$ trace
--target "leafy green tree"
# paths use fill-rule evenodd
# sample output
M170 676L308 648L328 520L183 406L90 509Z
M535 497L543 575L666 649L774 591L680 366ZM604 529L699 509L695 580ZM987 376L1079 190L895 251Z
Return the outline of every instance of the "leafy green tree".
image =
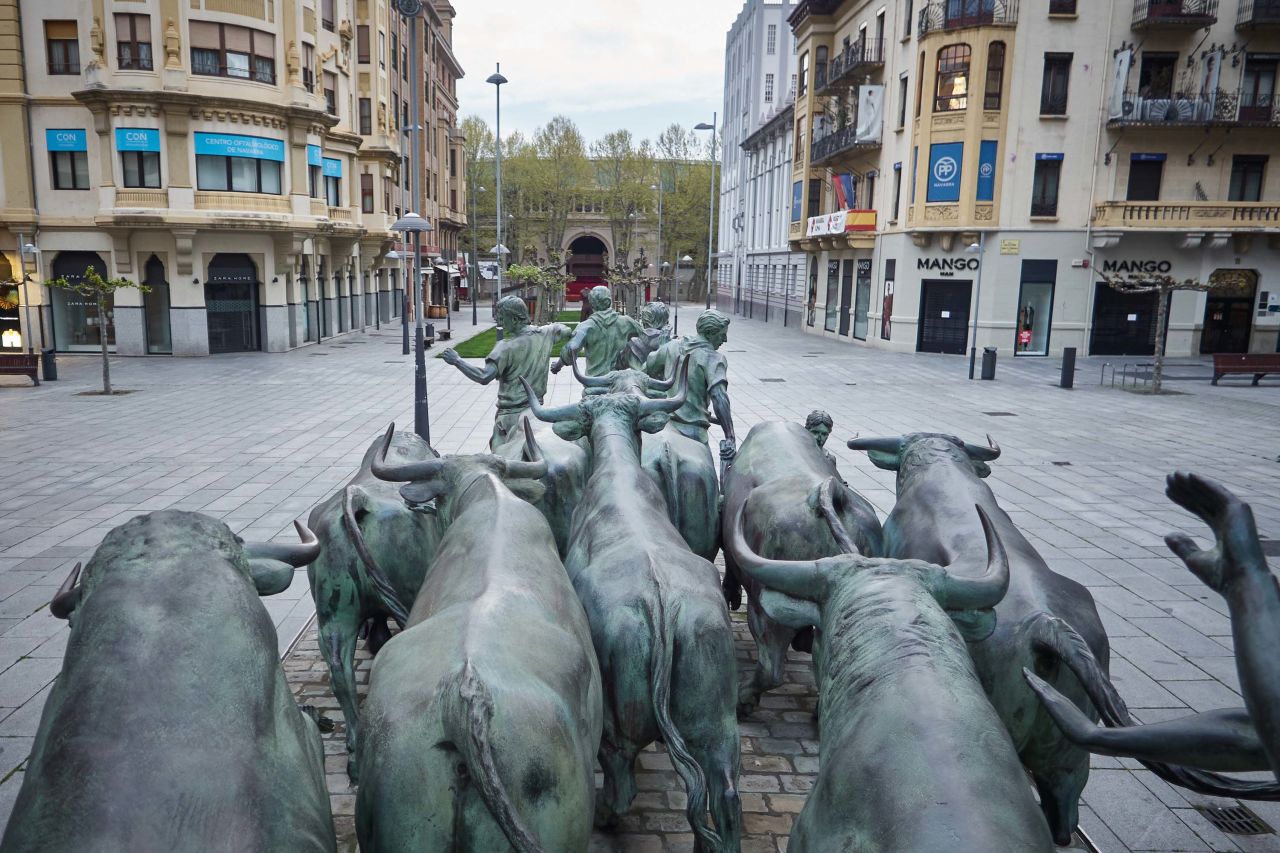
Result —
M616 263L627 264L630 260L637 224L643 219L656 218L656 200L650 187L655 179L653 148L647 140L636 143L629 131L623 129L608 134L591 146L597 181L602 191L603 209L608 219L616 255Z
M97 273L93 266L89 266L81 279L74 281L61 277L47 282L48 286L68 289L95 301L99 321L103 386L103 394L109 396L114 393L111 385L106 322L109 307L113 307L115 291L122 289L136 289L145 294L152 290L148 286L122 279L105 279Z

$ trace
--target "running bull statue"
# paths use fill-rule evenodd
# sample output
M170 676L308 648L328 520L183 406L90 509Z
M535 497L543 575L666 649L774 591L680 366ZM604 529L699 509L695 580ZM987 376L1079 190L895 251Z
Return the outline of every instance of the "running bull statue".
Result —
M1030 668L1062 690L1079 708L1096 717L1095 707L1118 700L1108 678L1109 644L1091 595L1083 585L1053 572L1002 510L983 478L990 474L988 463L1000 457L998 445L975 446L948 435L918 433L903 437L852 439L848 448L867 451L875 466L897 472L897 503L884 524L885 557L919 559L947 567L950 575L962 578L977 572L985 559L982 530L971 510L975 504L984 509L1009 551L1011 564L1009 591L995 608L995 630L984 640L969 645L981 682L1032 776L1053 836L1058 845L1067 845L1078 822L1078 801L1088 779L1088 755L1060 734L1023 679L1022 668Z
M754 551L743 528L745 504L738 502L725 530L725 551L737 567L759 585L791 600L794 625L822 624L824 656L819 671L821 741L819 774L790 836L789 853L881 853L885 851L1008 851L1049 853L1054 847L1048 828L1033 799L1015 748L982 689L963 640L979 638L990 630L991 610L1004 595L1010 579L1009 559L994 526L980 507L976 514L987 546L986 569L974 576L959 577L938 566L914 560L880 559L848 554L817 559L785 561L762 557ZM953 622L948 613L966 616Z
M1215 533L1215 547L1202 551L1184 533L1167 535L1166 543L1207 586L1224 597L1230 612L1237 668L1246 708L1221 709L1148 725L1137 725L1126 716L1104 720L1110 728L1101 728L1050 685L1029 670L1023 673L1059 726L1074 743L1097 754L1137 758L1166 781L1204 794L1247 799L1280 800L1280 663L1275 651L1280 645L1280 590L1263 552L1251 508L1219 484L1193 474L1175 473L1168 478L1166 494L1176 503L1200 517ZM1241 772L1270 770L1277 781L1246 780L1222 776L1213 771Z
M163 511L137 517L109 532L81 574L79 564L50 604L51 613L72 623L63 666L46 702L24 779L0 848L4 853L193 850L233 853L333 853L335 840L323 764L323 748L316 724L297 707L280 664L276 631L258 596L282 592L292 580L294 568L314 560L320 548L310 531L298 524L303 544L246 545L218 520L192 512Z
M404 628L409 610L434 555L439 536L433 507L409 508L401 497L397 486L381 481L372 474L371 463L385 443L381 434L370 446L355 477L340 491L312 510L308 523L320 542L320 556L308 566L310 586L317 613L319 647L329 669L331 686L345 719L349 779L358 782L358 700L354 660L357 637L366 631L370 650L375 655L390 636L387 618ZM413 433L396 433L387 455L397 462L418 462L438 457L428 444Z
M741 516L746 539L763 557L799 560L817 559L847 553L878 557L882 551L882 528L874 510L868 502L845 484L809 431L797 423L769 422L755 425L743 443L725 480L724 519ZM748 598L748 623L759 650L754 676L739 687L739 710L746 711L755 707L762 693L781 685L787 649L797 637L798 629L769 617L771 592L737 570L730 555L726 554L727 573L746 587Z
M435 499L446 531L402 633L391 640L376 659L364 708L356 831L364 853L400 853L404 851L587 851L591 832L594 790L593 764L602 731L601 683L587 622L561 562L547 520L523 498L537 499L548 466L533 447L534 461L518 462L492 456L453 457L410 462L379 455L371 467L376 476L391 481L409 481L402 493L414 505Z
M568 440L590 435L593 472L575 514L565 565L586 613L605 685L605 721L599 759L604 775L604 790L597 804L596 824L611 827L629 807L636 793L634 766L639 750L661 737L687 790L686 814L700 851L737 853L741 842L741 805L736 788L741 749L735 716L736 672L732 632L715 565L693 553L670 520L661 490L640 465L641 432L653 433L665 428L669 414L684 404L689 383L687 360L676 371L678 385L669 399L648 399L647 392L655 380L634 370L616 371L605 377L609 384L575 405L545 409L529 388L532 412ZM706 824L708 805L716 827Z

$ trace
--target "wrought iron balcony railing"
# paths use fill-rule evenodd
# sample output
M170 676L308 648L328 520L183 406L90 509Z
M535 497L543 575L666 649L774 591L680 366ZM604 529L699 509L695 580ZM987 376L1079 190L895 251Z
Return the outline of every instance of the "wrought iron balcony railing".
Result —
M811 163L815 164L852 150L869 150L881 147L880 138L858 141L856 124L832 132L813 141L811 157Z
M842 51L824 67L818 67L816 90L820 92L831 86L856 84L859 75L883 66L885 61L885 39L867 38L855 42L847 49Z
M1136 30L1164 27L1175 27L1198 28L1210 26L1217 21L1218 0L1135 0L1132 24L1132 28Z
M921 37L933 31L947 31L961 28L990 25L1012 25L1017 24L1018 0L935 0L919 11L918 32Z
M1277 100L1273 94L1239 93L1219 89L1209 94L1195 93L1176 93L1156 97L1127 91L1123 95L1121 115L1110 119L1113 125L1176 126L1238 125L1253 126L1280 126L1280 115L1277 111Z
M1256 27L1280 27L1280 0L1240 0L1238 10L1236 25L1237 29Z

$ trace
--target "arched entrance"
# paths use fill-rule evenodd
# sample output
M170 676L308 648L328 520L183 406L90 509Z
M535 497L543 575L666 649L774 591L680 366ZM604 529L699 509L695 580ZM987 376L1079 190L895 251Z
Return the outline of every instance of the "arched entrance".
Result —
M259 349L257 327L257 293L259 281L255 265L246 254L219 253L210 261L205 287L205 293L210 354L252 351Z
M150 290L143 296L145 325L146 348L149 354L172 354L172 344L170 318L170 295L164 265L157 255L152 254L144 266L144 283Z
M604 274L608 253L607 245L597 235L585 234L573 240L568 247L569 256L567 270L570 279L566 287L566 301L581 301L583 292L595 286L605 284Z
M95 297L82 295L66 288L50 287L55 349L63 351L99 351L104 333L109 350L114 349L113 300L109 295L106 301L106 317L100 317ZM71 283L82 280L91 266L99 276L109 277L109 270L103 258L95 252L68 251L58 253L51 266L51 275L53 279L64 278Z
M1211 274L1210 281L1214 286L1207 296L1200 346L1201 354L1226 353L1248 353L1252 328L1258 276L1254 270L1220 269Z

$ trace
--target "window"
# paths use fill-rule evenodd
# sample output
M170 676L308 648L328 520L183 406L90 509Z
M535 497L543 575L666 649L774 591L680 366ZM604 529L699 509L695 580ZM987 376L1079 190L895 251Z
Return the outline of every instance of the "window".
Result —
M374 213L374 175L367 173L362 173L360 177L361 185L361 209L363 213Z
M190 25L192 74L229 77L271 84L275 84L275 38L272 34L247 28L203 21L192 21Z
M1261 202L1265 168L1269 157L1263 155L1235 155L1233 160L1229 194L1229 201L1252 202Z
M232 157L212 155L197 155L197 189L205 191L257 192L277 195L281 193L281 163L277 161L242 157Z
M919 119L922 109L925 62L925 53L921 51L918 64L917 83L915 107L915 117Z
M878 173L874 171L869 171L866 176L865 191L865 196L859 206L862 209L875 209L875 192Z
M1044 71L1040 111L1040 115L1066 115L1067 107L1069 78L1072 54L1064 54L1046 53L1044 59Z
M940 112L965 110L967 106L967 94L971 53L970 47L964 43L941 48L938 54L934 112Z
M332 72L323 72L323 88L326 106L326 112L331 115L338 115L336 98L337 92L337 76Z
M912 33L913 20L914 12L913 7L914 5L913 0L904 0L904 28L903 37L906 38L910 37Z
M62 21L46 20L44 24L45 32L48 73L52 75L78 75L80 71L77 24L75 21Z
M1171 98L1178 57L1177 53L1156 53L1144 51L1139 73L1139 96L1143 98Z
M363 135L372 135L372 110L371 99L367 98L359 98L359 133Z
M1062 154L1037 154L1033 182L1033 193L1031 205L1031 216L1042 217L1057 217L1059 187L1061 172Z
M1131 154L1127 191L1127 201L1153 201L1159 199L1162 180L1163 168L1166 157L1164 154Z
M357 55L359 63L366 64L370 63L370 33L368 25L357 25Z
M909 82L907 74L903 74L899 80L899 90L898 107L897 128L904 128L906 123L907 109L907 104L909 96Z
M329 207L338 207L342 206L341 199L341 178L327 174L324 178L326 200Z
M87 151L52 151L50 154L54 189L63 190L89 190Z
M797 74L792 74L790 78L790 84L788 94L788 100L795 96L797 89Z
M148 71L153 70L150 19L149 15L129 14L118 14L114 15L117 43L117 65L119 70L139 70Z
M769 24L767 31L767 51L768 55L776 55L777 30L777 24Z
M457 149L451 148L449 152L449 170L451 178L457 178Z
M774 85L775 75L771 73L765 75L764 99L766 103L772 103L774 96Z
M986 82L984 96L984 110L1000 110L1002 105L1003 78L1005 62L1005 44L1001 42L994 42L989 45L986 73Z
M808 202L808 215L810 218L815 217L821 214L822 189L824 181L821 179L810 179L809 183Z
M308 164L308 189L310 198L317 199L321 198L321 192L323 184L322 173L322 169L320 165L314 165Z
M122 164L123 186L127 188L161 188L160 161L160 153L153 151L124 151L120 153Z
M394 185L390 176L384 176L382 181L383 187L383 213L389 213L393 210L392 197Z
M315 65L314 56L314 49L312 45L304 44L302 51L302 76L304 87L308 93L314 93L315 89L315 80L314 69Z
M799 85L798 96L802 98L806 95L808 88L809 53L805 52L801 57L799 67Z
M899 220L902 185L902 164L900 162L894 164L894 181L892 205L892 219L895 221Z
M386 56L387 52L386 41L386 33L379 29L378 36L378 50L379 64L381 68L385 69L386 65Z
M1239 122L1269 122L1274 104L1278 60L1276 54L1247 54L1241 82L1240 95Z
M321 0L321 9L322 25L324 29L331 32L335 32L335 14L336 0Z
M403 82L408 82L409 61L408 46L407 44L402 43L401 48L400 75Z
M1075 15L1077 12L1077 0L1049 0L1049 15Z

